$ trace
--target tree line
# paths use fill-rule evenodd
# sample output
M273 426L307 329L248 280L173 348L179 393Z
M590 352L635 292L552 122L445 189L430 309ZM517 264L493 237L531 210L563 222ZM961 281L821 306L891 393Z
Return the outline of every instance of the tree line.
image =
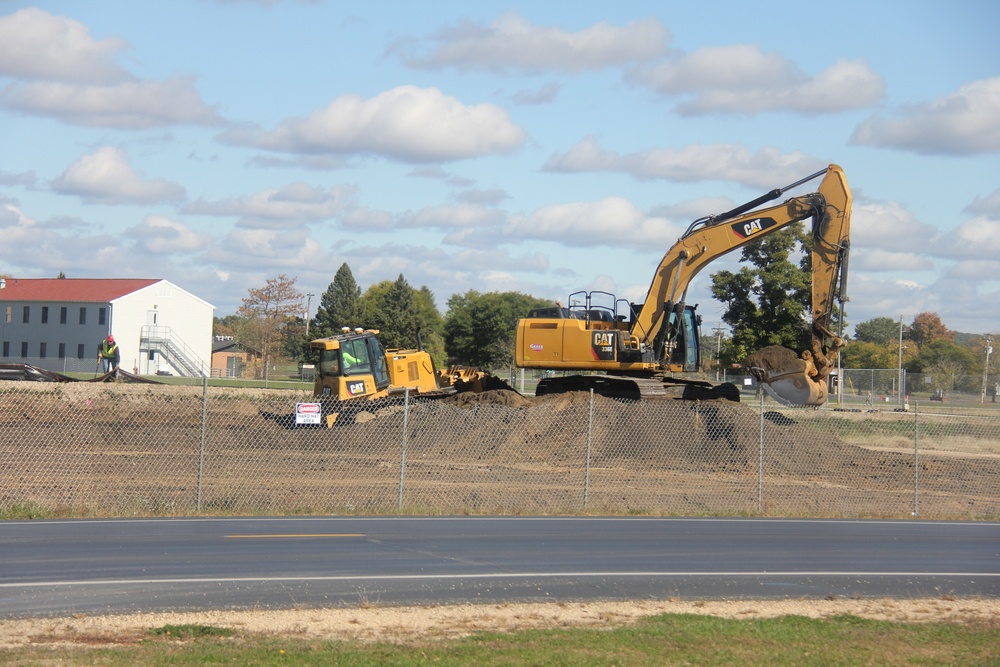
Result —
M263 363L278 356L307 364L314 362L309 344L311 340L340 334L344 328L376 329L386 349L412 349L420 347L428 351L438 368L458 364L488 368L513 367L516 323L533 308L552 305L550 301L517 292L497 292L483 293L473 290L451 296L447 302L447 314L442 316L429 287L412 287L401 273L395 281L384 280L361 291L348 264L344 262L320 297L315 316L306 321L306 297L296 288L296 279L282 275L268 280L263 287L250 289L236 314L216 319L214 335L230 335Z
M344 328L378 329L385 348L410 349L422 346L440 367L458 364L492 368L513 368L516 325L534 307L553 305L551 301L518 292L481 293L474 290L450 296L444 316L436 307L434 295L427 287L413 288L401 273L395 281L384 280L361 291L347 263L343 263L320 298L315 316L306 321L304 295L295 287L296 279L281 275L249 290L237 314L216 319L216 335L229 334L262 360L277 356L311 364L310 340L338 334ZM736 365L751 352L773 344L796 349L809 349L811 296L811 236L800 222L742 247L740 270L711 273L712 295L725 306L722 318L730 332L702 332L702 370L708 374ZM844 368L896 368L900 365L909 372L933 375L933 388L975 390L984 373L986 337L949 331L936 313L924 312L905 325L889 317L877 317L855 325L853 341L842 351L841 363ZM840 311L835 309L832 330L845 330L847 323Z

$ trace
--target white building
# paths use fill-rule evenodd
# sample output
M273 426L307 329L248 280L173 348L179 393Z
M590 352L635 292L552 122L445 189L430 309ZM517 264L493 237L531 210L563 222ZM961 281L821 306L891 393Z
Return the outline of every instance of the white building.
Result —
M137 369L140 374L168 373L188 377L210 374L214 306L165 280L155 279L38 279L0 278L0 363L24 363L59 372L96 372L99 344L109 333L113 334L121 352L122 369L130 371Z

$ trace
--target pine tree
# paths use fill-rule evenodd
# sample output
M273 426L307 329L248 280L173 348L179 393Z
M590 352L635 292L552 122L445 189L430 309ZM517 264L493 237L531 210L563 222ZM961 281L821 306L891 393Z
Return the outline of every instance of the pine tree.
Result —
M321 338L338 334L344 326L352 328L361 325L361 292L347 263L344 263L335 274L333 281L323 293L315 316L310 323L310 337Z

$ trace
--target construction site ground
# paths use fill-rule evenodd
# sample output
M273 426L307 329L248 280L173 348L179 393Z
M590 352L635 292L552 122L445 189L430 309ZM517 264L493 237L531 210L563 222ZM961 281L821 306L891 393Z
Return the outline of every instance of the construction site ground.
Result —
M558 483L558 469L579 464L586 423L592 419L593 467L631 471L626 489L609 490L604 498L620 512L649 507L651 499L687 498L685 507L712 507L708 499L733 495L733 484L756 475L761 419L768 425L768 493L790 499L787 514L821 514L832 509L844 517L877 514L864 505L873 488L903 495L912 491L912 443L904 437L848 437L809 425L803 415L769 411L761 416L756 406L721 402L694 407L683 402L627 405L597 397L591 407L589 394L530 398L502 391L462 395L412 406L409 418L428 434L410 442L414 459L411 483L422 489L437 489L435 497L446 504L467 502L470 478L482 499L523 483L536 496L538 484ZM850 599L755 601L662 600L658 601L483 605L401 608L366 601L351 609L310 609L0 620L0 649L41 643L93 646L137 641L150 627L188 623L230 627L253 633L375 641L400 641L537 627L611 626L659 613L696 613L748 618L795 614L817 617L845 614L904 621L942 620L998 622L1000 601L954 598L916 600ZM0 388L0 458L15 462L21 474L4 471L6 500L33 498L39 487L105 485L119 495L140 488L145 494L190 495L189 482L164 472L191 458L203 417L202 388L121 384L59 385L2 382ZM263 481L260 491L277 504L334 485L347 497L370 487L359 482L358 473L386 467L395 479L399 451L371 443L397 443L404 416L398 406L348 427L326 430L286 429L260 418L259 409L287 410L293 402L287 391L214 390L206 413L213 456L239 459L225 470L269 468L277 456L293 464ZM1000 438L933 435L922 437L921 474L938 507L953 518L970 517L970 503L996 501L996 480L1000 478ZM32 481L23 471L49 466L44 485ZM858 412L836 416L848 422L871 420L874 415ZM532 506L538 512L564 510L556 493L549 506ZM420 454L433 454L435 464L421 469ZM127 467L108 466L108 461L130 461Z

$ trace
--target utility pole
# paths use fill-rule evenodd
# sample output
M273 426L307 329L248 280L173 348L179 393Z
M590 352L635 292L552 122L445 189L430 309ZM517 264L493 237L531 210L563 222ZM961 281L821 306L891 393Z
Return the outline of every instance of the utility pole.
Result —
M899 321L899 350L898 373L899 405L901 409L904 405L903 373L902 367L903 333L903 319L901 314Z
M991 335L987 334L985 338L986 349L985 347L986 356L983 375L983 380L981 398L981 404L985 404L985 398L987 391L988 376L990 357L993 351Z
M717 349L716 362L717 366L716 373L716 382L720 382L721 360L720 361L721 351L721 340L723 329L721 322L713 331L717 334Z
M311 316L311 300L314 295L313 293L306 293L307 299L306 324L305 332L307 340L309 333L309 327Z

